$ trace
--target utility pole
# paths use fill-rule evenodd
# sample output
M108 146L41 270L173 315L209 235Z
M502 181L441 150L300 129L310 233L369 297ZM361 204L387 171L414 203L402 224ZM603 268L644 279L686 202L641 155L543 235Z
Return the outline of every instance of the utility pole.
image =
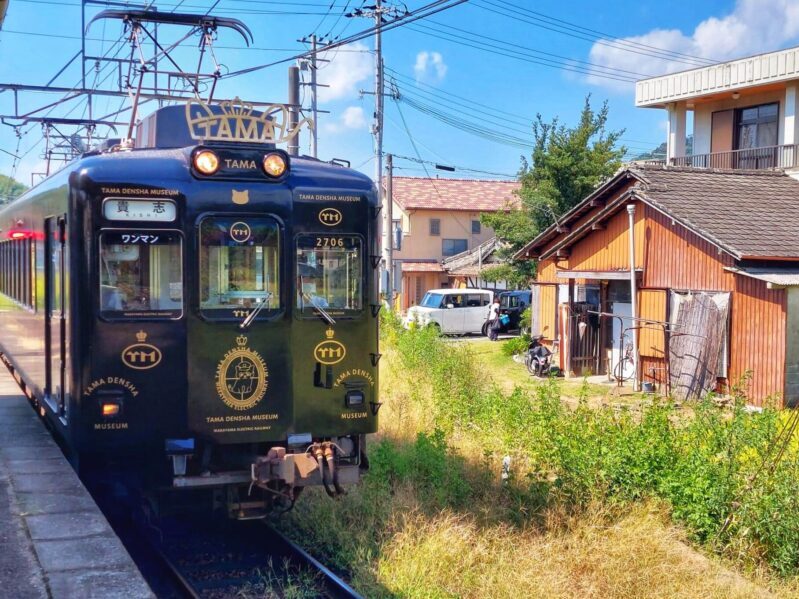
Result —
M384 247L384 257L386 270L388 274L386 289L386 298L390 310L394 309L394 264L393 259L394 241L392 228L393 226L393 154L386 154L386 182L385 205L385 221L389 225L383 229L389 233L383 236L387 243Z
M382 179L383 173L383 126L384 82L382 46L382 26L385 15L396 17L401 13L393 6L383 6L383 0L376 0L374 6L367 9L357 9L345 16L373 18L375 22L375 87L373 92L361 92L365 93L373 93L375 97L374 121L372 127L372 132L374 136L375 156L375 178L382 209L383 219L381 240L383 257L381 279L389 281L383 290L387 298L392 274L389 269L389 247L391 236L390 208L386 200L386 195L383 191Z
M384 88L382 50L382 35L381 28L383 17L382 0L376 0L374 14L376 27L375 34L375 108L373 130L375 141L375 155L376 161L375 168L378 197L381 201L383 218L382 238L383 256L383 267L387 282L384 291L391 307L390 289L392 289L390 265L391 223L389 219L389 210L382 185L383 147L383 92Z
M299 105L300 101L299 84L299 67L291 65L288 69L288 93L289 113L289 131L295 131L299 120ZM288 145L288 153L293 156L299 156L299 133L290 138Z
M312 51L310 64L311 76L311 105L313 124L311 129L312 143L311 151L314 158L318 158L318 118L317 95L317 35L311 34L311 43Z

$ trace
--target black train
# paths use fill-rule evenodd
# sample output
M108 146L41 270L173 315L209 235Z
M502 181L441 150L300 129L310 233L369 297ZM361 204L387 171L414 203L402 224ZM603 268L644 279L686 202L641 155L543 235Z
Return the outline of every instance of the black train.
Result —
M89 152L0 211L0 351L35 406L65 443L76 466L101 465L173 487L227 487L232 513L246 514L236 502L237 491L251 486L267 490L261 495L293 501L300 487L323 483L330 494L342 492L342 485L357 482L365 463L365 434L376 432L378 408L378 295L376 278L378 201L372 180L352 169L307 158L292 157L260 140L275 124L250 107L222 103L221 107L195 104L162 108L140 124L136 143Z

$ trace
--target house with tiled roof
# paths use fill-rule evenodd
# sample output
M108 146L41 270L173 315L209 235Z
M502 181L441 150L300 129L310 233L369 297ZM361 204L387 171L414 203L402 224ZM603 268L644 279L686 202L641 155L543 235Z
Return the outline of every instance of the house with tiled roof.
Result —
M569 375L600 374L652 384L680 398L695 398L710 390L727 391L741 381L751 403L761 404L769 398L793 406L799 404L799 182L781 170L729 170L647 165L624 168L520 250L515 258L537 260L538 274L533 289L533 329L559 348L560 365Z
M393 177L393 230L401 229L401 248L394 251L394 260L401 264L402 276L399 303L402 311L419 302L427 290L461 285L468 281L474 284L479 282L479 272L471 272L471 278L459 274L451 275L442 263L447 258L472 251L494 238L494 232L479 221L482 213L517 209L520 202L516 193L520 186L518 182L470 179L438 179L415 177Z

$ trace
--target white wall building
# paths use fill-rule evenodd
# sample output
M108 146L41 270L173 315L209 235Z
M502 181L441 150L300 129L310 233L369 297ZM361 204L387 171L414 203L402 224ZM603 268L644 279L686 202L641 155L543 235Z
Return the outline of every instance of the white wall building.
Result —
M637 81L636 86L636 107L665 109L668 113L667 144L667 164L700 168L752 169L783 168L799 177L799 118L799 47L797 47ZM691 157L685 155L687 111L693 111L693 149Z

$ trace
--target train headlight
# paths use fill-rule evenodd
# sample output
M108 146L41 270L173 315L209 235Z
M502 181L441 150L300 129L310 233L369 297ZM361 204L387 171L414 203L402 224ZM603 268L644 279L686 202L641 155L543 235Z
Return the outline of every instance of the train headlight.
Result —
M277 178L284 174L287 168L286 158L280 153L273 152L265 155L263 161L263 169L268 176L275 178Z
M193 164L197 171L204 175L213 175L219 169L220 163L219 157L213 150L204 149L195 153L193 159Z
M101 409L103 417L114 417L120 415L121 407L119 403L112 402L102 403Z

